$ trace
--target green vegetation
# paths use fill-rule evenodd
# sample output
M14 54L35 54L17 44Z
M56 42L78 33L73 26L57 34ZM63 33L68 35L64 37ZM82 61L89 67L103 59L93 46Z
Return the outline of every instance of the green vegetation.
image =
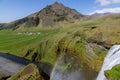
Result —
M4 80L2 75L0 75L0 80Z
M32 28L34 27L24 29L14 30L1 30L0 33L0 52L8 53L16 55L34 61L44 61L53 64L57 61L56 60L60 54L72 53L72 56L86 64L90 67L96 71L99 71L100 68L104 57L107 51L108 50L103 50L102 46L103 47L105 48L109 48L114 44L118 44L120 43L119 38L120 40L120 31L119 33L120 27L120 19L118 16L120 15L114 15L112 16L106 16L105 18L103 17L100 18L87 21L79 21L68 26L66 24L66 27L52 28L46 28L42 29ZM94 54L92 54L87 50L85 45L88 43L90 43L95 47L91 47ZM107 23L109 20L110 24ZM41 34L36 34L36 33L40 33Z
M110 70L105 71L105 76L106 76L108 80L120 80L120 64L119 64L115 66Z
M32 64L30 64L28 65L19 72L6 80L43 80L45 79L41 76L41 72L40 74L38 67L37 69L36 65Z
M64 6L63 5L56 2L52 5L50 5L38 12L28 16L22 19L17 20L10 23L7 23L0 25L0 52L12 54L33 61L41 61L51 63L53 66L57 60L61 56L63 61L61 61L60 65L61 70L65 71L66 70L72 67L80 69L80 70L86 68L84 67L91 69L95 72L99 72L100 69L104 58L108 50L112 45L116 44L120 44L120 14L115 14L101 17L97 18L93 18L89 16L83 15L79 13L75 10ZM40 73L38 69L34 64L30 64L23 69L15 75L14 75L7 80L38 80L36 79L45 80L41 76L41 71ZM109 80L119 80L120 74L119 76L120 69L120 65L116 66L111 70L106 71L105 73ZM2 79L2 76L0 76L0 79ZM62 63L63 65L62 67L61 65Z

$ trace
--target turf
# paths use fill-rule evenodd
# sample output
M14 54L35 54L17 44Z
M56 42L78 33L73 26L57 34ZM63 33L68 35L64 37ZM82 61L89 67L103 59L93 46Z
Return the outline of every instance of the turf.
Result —
M56 55L56 51L59 45L60 41L65 39L65 44L61 46L60 47L64 46L63 47L63 50L67 44L72 40L71 44L68 48L73 49L80 49L81 47L81 52L84 52L84 46L80 46L83 44L74 44L77 40L81 40L84 38L85 38L85 42L87 42L87 39L91 38L95 40L97 40L97 42L104 42L106 41L111 46L115 44L120 44L120 31L119 33L120 27L120 20L119 15L120 17L119 13L118 15L115 15L103 17L86 21L79 21L71 25L62 26L55 28L54 28L34 29L34 28L14 30L1 30L0 33L0 52L9 53L32 60L35 55L33 54L38 53L36 59L37 60L39 61L40 60L54 64L57 58ZM37 33L39 32L41 34L37 34L29 35L25 33ZM80 37L73 38L75 35ZM99 49L95 50L99 53ZM74 48L71 45L76 45ZM101 33L100 35L98 34ZM105 53L107 52L102 52ZM21 33L23 34L20 34Z

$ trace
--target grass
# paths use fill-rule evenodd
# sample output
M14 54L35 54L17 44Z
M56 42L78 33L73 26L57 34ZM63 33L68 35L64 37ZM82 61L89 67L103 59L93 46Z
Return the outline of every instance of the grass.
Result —
M120 80L120 73L119 75L120 71L120 65L119 64L115 66L110 70L105 71L105 74L108 80Z
M31 80L36 79L34 80L41 79L39 80L44 80L42 76L41 77L41 72L39 70L36 65L32 64L30 64L25 67L20 71L16 74L6 80L29 80L27 79Z
M1 30L0 33L0 52L9 53L22 57L32 60L33 56L33 55L36 56L35 60L39 60L51 63L52 64L54 64L57 58L57 48L60 47L61 51L61 53L64 53L66 48L70 51L75 51L75 49L77 49L76 53L81 54L82 54L86 53L85 48L84 46L87 41L88 38L93 37L94 39L99 37L96 34L102 33L102 40L100 41L105 41L110 42L108 43L112 45L114 44L118 44L120 43L119 39L120 40L120 19L119 17L120 15L114 15L116 16L111 16L103 17L96 19L91 20L82 22L78 22L65 27L49 28L39 29L35 28L35 29L31 27L32 28L26 29L21 29L13 31L11 30ZM28 32L37 33L35 32L40 32L40 35L34 35L18 34L19 32L23 33ZM81 56L85 56L89 58L89 56L93 57L93 56L86 54ZM101 53L97 47L95 50L98 54L99 52ZM77 44L76 43L77 41L81 42ZM106 52L101 52L105 55ZM92 27L95 26L95 27L93 30ZM27 52L30 51L30 52L28 55ZM76 35L76 36L74 39L73 37ZM36 55L33 54L37 53L37 55ZM100 61L97 61L94 63L98 62ZM69 47L68 45L69 43ZM82 41L79 41L80 40ZM103 55L102 56L103 58ZM89 62L89 59L88 60Z

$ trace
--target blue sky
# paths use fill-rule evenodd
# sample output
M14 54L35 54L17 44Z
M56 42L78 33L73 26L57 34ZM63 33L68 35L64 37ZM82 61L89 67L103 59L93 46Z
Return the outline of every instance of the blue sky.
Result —
M19 19L27 16L38 11L39 11L47 5L49 5L55 2L56 1L60 2L60 3L64 4L64 5L77 10L79 12L83 14L88 14L92 13L90 14L97 12L105 12L107 11L120 12L120 0L0 0L0 23L2 23L11 22L11 21Z

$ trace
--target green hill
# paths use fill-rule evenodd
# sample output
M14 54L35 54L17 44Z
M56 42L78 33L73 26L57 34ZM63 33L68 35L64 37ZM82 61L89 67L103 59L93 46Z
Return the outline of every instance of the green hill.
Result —
M71 55L70 59L74 58L86 65L93 70L97 72L99 72L100 69L104 58L108 50L112 45L116 44L120 44L120 14L115 14L101 17L97 18L91 18L88 16L84 16L75 11L63 6L62 4L55 3L54 6L58 5L61 6L63 11L61 12L58 11L54 17L52 16L49 21L54 21L53 19L57 20L59 22L55 22L51 25L50 26L54 25L55 26L57 25L57 27L52 27L48 27L46 23L46 19L48 20L48 16L50 16L54 14L56 10L56 7L55 8L52 6L48 6L38 13L40 13L38 17L42 17L39 21L42 19L43 24L45 23L45 25L46 26L42 25L41 26L46 28L40 28L39 23L36 16L38 16L37 13L34 14L27 17L28 19L24 18L11 23L6 24L2 24L0 32L0 52L13 54L23 58L28 59L32 61L42 61L50 63L54 65L59 56L62 55L70 53ZM46 12L50 7L50 14L47 14ZM46 13L45 15L41 15L45 12ZM64 16L63 15L64 13L68 14ZM51 12L51 9L55 10ZM63 12L66 10L67 8L67 12ZM68 20L72 20L76 22L74 22ZM47 17L43 17L47 15ZM64 19L64 21L60 21ZM43 20L45 18L44 22Z
M16 29L20 30L32 27L39 29L41 28L52 27L59 27L61 25L65 24L69 24L73 23L77 20L85 16L81 14L75 10L67 7L60 3L56 2L51 5L49 5L44 8L38 12L37 12L26 17L18 20L16 20L12 22L1 25L0 24L0 29L11 29L16 30Z
M120 78L120 73L119 75L120 71L120 65L119 64L115 66L110 70L105 71L105 76L106 76L108 80L119 80Z
M119 14L116 15L114 15L102 17L100 18L87 21L79 22L79 21L69 26L56 28L49 28L37 30L35 29L29 29L22 31L14 30L16 31L10 30L1 30L0 33L0 52L10 53L18 56L23 57L30 60L37 61L43 61L48 62L52 64L54 64L59 54L66 53L66 50L72 53L74 54L72 55L79 55L85 63L89 65L89 66L97 71L101 68L100 64L94 64L97 63L102 63L103 58L107 51L112 45L120 43L119 38L120 40L119 27L119 20L120 22ZM97 66L99 67L94 67ZM91 55L91 59L90 57Z

